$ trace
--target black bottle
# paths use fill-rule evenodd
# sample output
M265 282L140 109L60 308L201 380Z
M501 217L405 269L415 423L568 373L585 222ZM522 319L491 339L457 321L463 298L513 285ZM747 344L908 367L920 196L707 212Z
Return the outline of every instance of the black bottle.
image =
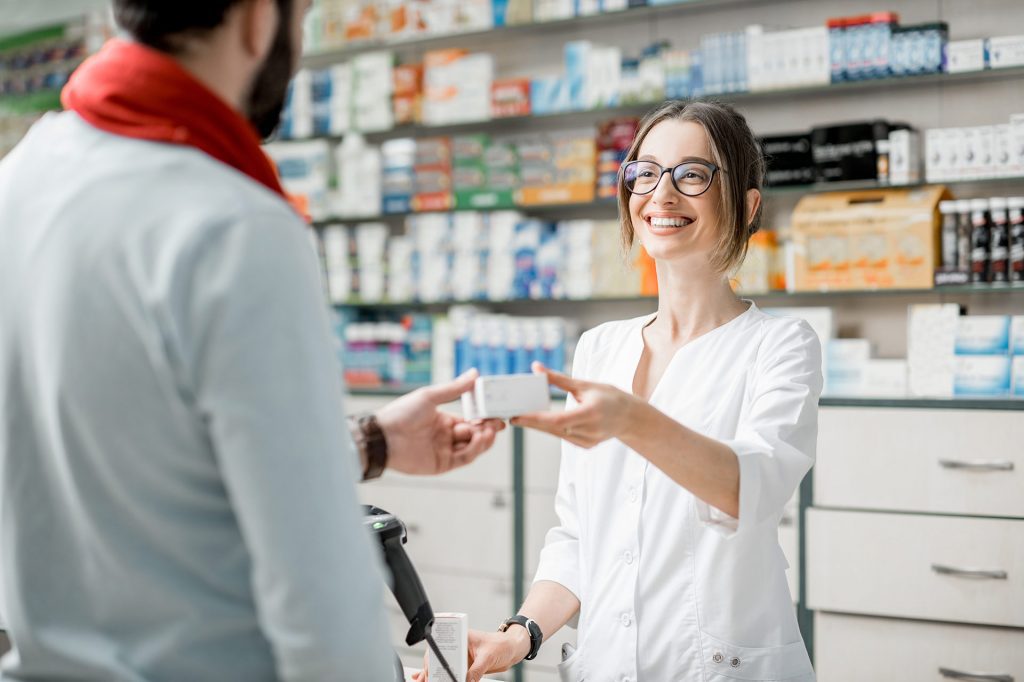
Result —
M1009 231L1010 235L1009 262L1009 278L1012 283L1024 283L1024 197L1015 197L1008 200L1009 212Z
M1009 257L1009 236L1007 210L1007 199L999 197L989 199L990 219L990 262L991 282L1003 284L1008 283Z
M956 268L959 272L965 273L969 273L971 269L971 236L972 230L971 219L970 200L958 200L956 202L958 217L958 229L956 253L957 257Z
M991 263L990 258L991 232L988 213L988 199L973 199L971 203L971 283L986 283L991 281Z

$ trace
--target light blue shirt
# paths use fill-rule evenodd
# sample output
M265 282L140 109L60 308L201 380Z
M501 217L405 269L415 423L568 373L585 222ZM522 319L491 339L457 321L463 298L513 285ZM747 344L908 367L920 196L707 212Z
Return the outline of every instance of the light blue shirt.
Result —
M67 112L46 117L0 165L0 479L3 591L15 649L2 661L2 678L58 680L388 680L392 663L382 605L384 583L376 551L362 527L354 486L358 468L342 410L342 387L314 257L304 227L281 199L245 176L191 148L133 140L102 133Z

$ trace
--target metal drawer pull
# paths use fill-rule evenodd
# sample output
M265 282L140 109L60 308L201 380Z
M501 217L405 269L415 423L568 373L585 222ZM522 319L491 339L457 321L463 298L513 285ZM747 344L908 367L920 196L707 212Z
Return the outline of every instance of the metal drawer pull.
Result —
M1014 471L1014 463L1006 460L998 461L971 461L940 459L939 464L944 468L977 471Z
M965 672L943 667L939 667L939 671L942 676L946 678L961 680L992 682L1014 682L1013 675L997 674L991 674L972 672Z
M939 574L971 578L1006 580L1008 576L1007 572L1002 570L967 569L957 568L940 564L931 564L931 570Z

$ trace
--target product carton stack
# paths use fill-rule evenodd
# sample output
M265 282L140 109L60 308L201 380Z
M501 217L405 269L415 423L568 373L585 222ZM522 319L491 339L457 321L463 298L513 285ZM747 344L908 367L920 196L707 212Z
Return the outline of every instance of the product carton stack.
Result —
M517 144L522 184L516 203L523 206L589 202L595 199L596 171L596 150L594 130L585 130L552 134L543 138L534 136Z
M940 186L918 189L892 189L851 192L838 192L804 196L794 211L792 231L793 249L791 288L796 291L863 290L886 289L923 289L932 287L934 269L938 261L939 201L948 197L948 189Z
M510 143L492 140L485 133L453 137L453 154L454 162L452 176L456 208L491 209L514 207L514 194L519 185L518 161L515 146Z

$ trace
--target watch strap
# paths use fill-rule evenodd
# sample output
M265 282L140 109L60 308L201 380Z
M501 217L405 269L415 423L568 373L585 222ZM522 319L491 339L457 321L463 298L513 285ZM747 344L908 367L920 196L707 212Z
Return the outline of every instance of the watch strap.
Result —
M357 425L357 445L365 456L365 467L363 474L363 481L379 478L386 467L388 455L387 443L383 432L374 414L359 416L356 421Z
M505 632L513 625L520 625L526 629L530 638L530 649L524 660L533 660L538 655L540 647L543 642L543 634L538 624L528 617L521 615L514 615L503 622L498 631Z

